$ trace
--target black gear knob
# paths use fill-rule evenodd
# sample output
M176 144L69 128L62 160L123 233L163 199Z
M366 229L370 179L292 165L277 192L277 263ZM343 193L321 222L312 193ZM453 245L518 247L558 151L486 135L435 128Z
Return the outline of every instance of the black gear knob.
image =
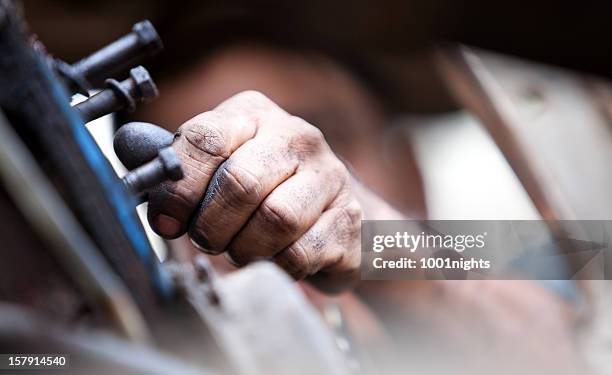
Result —
M132 122L124 125L114 134L113 147L117 156L127 169L131 170L157 157L160 150L171 145L174 137L172 133L154 124L142 122Z
M147 190L167 180L177 181L183 177L180 159L171 146L174 138L172 133L154 124L141 122L132 122L122 126L114 135L113 146L116 154L120 160L130 171L123 179L124 184L129 190L138 195L140 202L147 200Z

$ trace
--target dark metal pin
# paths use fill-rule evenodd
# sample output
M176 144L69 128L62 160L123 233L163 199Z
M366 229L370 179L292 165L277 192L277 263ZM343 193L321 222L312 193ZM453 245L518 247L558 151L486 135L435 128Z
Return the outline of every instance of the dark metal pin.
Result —
M149 189L167 180L175 181L180 180L183 176L180 159L172 147L167 147L159 151L158 157L125 174L123 179L123 183L129 190L135 194L140 195L144 193Z
M158 91L156 86L146 69L142 65L130 70L130 78L120 82L113 79L106 80L107 89L103 90L91 97L73 107L78 111L84 121L88 122L113 112L124 110L130 112L134 110L137 102L146 102L158 97Z
M154 27L149 21L145 20L134 25L131 32L90 55L71 65L59 60L54 60L54 65L61 76L65 79L72 90L86 94L88 90L101 85L106 78L118 73L131 66L135 65L144 59L156 54L163 49L163 45Z

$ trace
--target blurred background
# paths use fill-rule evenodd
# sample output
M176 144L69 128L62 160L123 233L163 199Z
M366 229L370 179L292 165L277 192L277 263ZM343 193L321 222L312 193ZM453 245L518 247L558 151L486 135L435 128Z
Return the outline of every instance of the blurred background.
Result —
M153 122L172 130L198 113L208 110L230 96L247 88L262 91L289 112L302 117L322 129L333 149L352 166L361 179L396 207L414 218L447 219L540 219L541 213L521 182L489 130L450 89L439 67L438 50L459 43L533 62L537 65L508 62L512 69L498 69L500 79L533 75L547 78L542 102L540 93L528 92L528 100L515 99L519 113L528 113L526 125L555 124L567 120L578 126L589 121L609 127L611 122L603 109L596 117L587 97L567 76L603 82L612 77L612 49L608 43L610 3L534 1L528 3L479 1L303 1L131 1L25 0L25 11L32 30L55 56L72 63L128 31L134 22L151 19L165 44L165 52L146 64L160 88L161 97L130 117ZM431 318L437 330L457 333L453 339L462 344L467 330L479 331L484 324L478 312L453 305L434 292L423 296L416 286L409 296L388 290L403 315L388 317L391 325L414 313L407 332L418 335L420 324ZM539 319L531 333L527 317L514 326L513 321L524 312L513 303L529 306L529 313L545 321L557 312L555 308L517 288L518 300L501 301L511 307L499 313L502 328L498 343L508 339L513 348L529 342L525 350L535 348L552 357L543 361L554 364L555 352L542 348L565 341L564 330L539 332ZM612 330L607 312L612 311L609 284L593 282L589 289L597 311L580 338L585 340L580 349L597 368L609 371ZM568 169L563 187L571 187L574 180L578 197L570 203L589 200L597 206L589 184L577 177L581 167ZM440 341L429 337L431 325L421 324L433 347L447 339L444 332ZM365 289L361 294L373 307L382 293L372 297ZM597 186L607 190L612 181L600 179ZM413 307L408 301L415 296L425 301ZM506 66L506 59L497 65L496 58L485 58L495 66ZM595 138L608 140L611 134L601 131ZM97 131L104 144L102 127L89 125ZM441 316L430 317L432 311L444 311ZM610 219L584 215L580 219ZM566 97L547 95L566 91ZM113 129L107 128L106 146ZM560 157L560 166L571 166Z
M612 75L612 52L605 39L608 28L609 2L562 3L550 1L534 1L527 5L509 2L469 1L327 1L290 2L280 1L75 1L39 0L23 2L31 26L53 54L69 62L75 61L128 30L136 20L151 19L165 43L165 52L147 65L162 88L162 98L189 87L169 84L187 76L209 61L217 71L217 81L205 77L203 84L214 85L203 93L198 105L185 104L185 99L173 102L175 115L141 115L173 129L188 118L213 106L225 97L248 87L261 90L278 101L282 95L288 110L311 120L304 112L323 112L309 107L295 96L315 97L327 88L322 85L311 85L291 76L291 70L308 70L287 55L329 59L359 84L364 86L382 109L388 137L396 139L398 127L410 133L411 159L417 160L425 192L404 181L404 187L415 199L404 198L402 193L373 181L378 190L389 191L386 198L416 216L435 218L488 218L529 219L539 217L503 158L482 128L471 115L456 110L460 107L447 90L434 63L433 48L457 42L603 77ZM270 87L271 69L284 78ZM247 46L257 46L255 54L243 49ZM272 57L266 51L280 52L286 55ZM276 88L293 80L284 89L276 94ZM236 70L250 72L236 77Z

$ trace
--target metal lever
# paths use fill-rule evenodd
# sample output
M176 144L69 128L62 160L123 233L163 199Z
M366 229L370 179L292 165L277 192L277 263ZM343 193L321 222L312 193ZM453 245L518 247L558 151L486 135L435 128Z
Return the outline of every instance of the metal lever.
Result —
M134 25L131 32L90 55L71 65L59 60L55 60L54 64L59 74L65 79L72 90L87 94L87 91L102 84L106 78L136 64L140 61L157 53L163 49L163 45L154 27L149 21L145 20Z
M183 176L180 159L172 147L167 147L159 151L157 157L126 174L123 179L124 185L136 195L140 195L144 193L149 189L167 180L175 181L180 180Z
M110 113L122 110L132 112L135 108L137 102L146 102L158 97L158 91L156 86L146 69L142 65L130 70L130 78L120 82L110 78L106 80L107 89L103 90L91 97L73 107L78 111L83 121L89 122Z
M120 127L114 135L113 146L115 153L127 169L131 170L155 158L161 149L169 146L173 143L174 136L172 133L154 124L142 122L131 122Z

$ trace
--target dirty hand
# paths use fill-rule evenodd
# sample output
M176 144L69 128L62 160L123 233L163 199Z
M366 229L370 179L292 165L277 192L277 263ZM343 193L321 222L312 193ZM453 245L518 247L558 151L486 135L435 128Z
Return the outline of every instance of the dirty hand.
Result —
M149 194L149 220L154 230L164 237L173 239L187 232L193 243L207 253L216 254L225 253L234 264L241 265L260 259L270 259L297 279L316 274L317 284L334 289L348 284L355 279L360 260L360 225L364 203L357 198L355 182L345 166L333 153L319 130L298 117L291 116L259 92L247 91L230 98L211 111L200 114L183 124L176 134L173 146L181 158L185 177L181 181L164 184Z

